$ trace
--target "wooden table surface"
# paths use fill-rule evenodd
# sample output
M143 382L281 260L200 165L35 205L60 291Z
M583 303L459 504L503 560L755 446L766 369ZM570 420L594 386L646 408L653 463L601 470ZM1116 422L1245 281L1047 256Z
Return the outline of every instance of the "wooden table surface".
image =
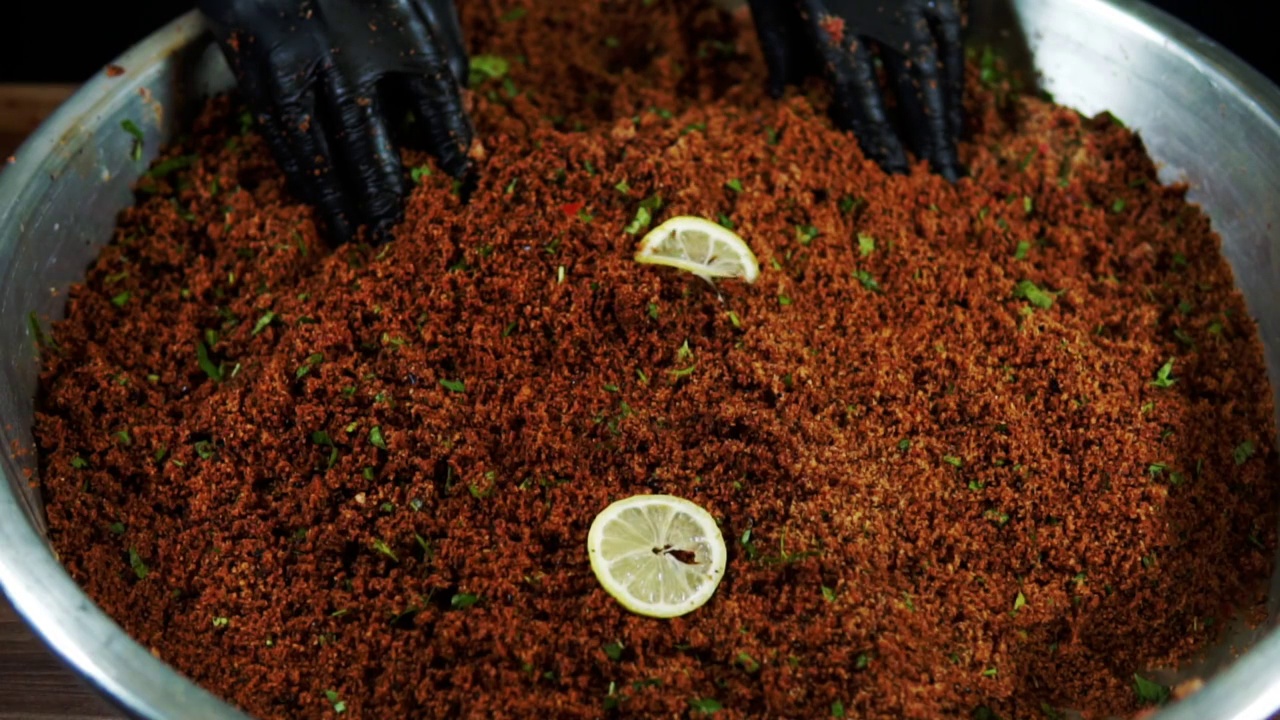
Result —
M121 720L125 717L116 711L79 677L66 668L26 626L16 615L6 601L0 596L0 720Z
M119 720L123 717L76 675L66 668L26 626L16 615L6 600L0 594L0 720ZM32 130L75 90L73 85L48 85L0 84L0 165Z

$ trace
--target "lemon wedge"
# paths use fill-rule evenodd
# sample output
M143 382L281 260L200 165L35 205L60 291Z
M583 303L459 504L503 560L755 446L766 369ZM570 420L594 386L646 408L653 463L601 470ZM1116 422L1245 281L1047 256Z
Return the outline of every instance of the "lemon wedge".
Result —
M636 262L672 267L692 273L710 282L718 278L739 278L753 284L759 274L759 266L756 257L740 236L718 224L693 216L678 216L665 221L645 235L635 256Z
M627 609L637 614L658 618L672 618L691 612L706 603L715 591L725 571L728 557L724 539L714 519L705 509L683 498L656 494L634 496L614 502L596 516L589 531L587 545L592 570L605 590Z

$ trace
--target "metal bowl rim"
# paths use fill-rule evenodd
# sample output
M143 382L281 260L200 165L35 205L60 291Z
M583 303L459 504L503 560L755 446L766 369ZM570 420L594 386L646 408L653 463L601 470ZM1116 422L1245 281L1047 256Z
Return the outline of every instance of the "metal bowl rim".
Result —
M128 714L149 720L188 717L248 720L246 715L189 680L150 653L101 610L73 580L25 516L5 477L0 479L0 573L0 587L19 614L60 659ZM101 72L86 82L23 143L0 174L0 197L9 199L0 209L0 228L25 220L32 207L33 179L50 168L47 161L65 139L93 127L92 119L121 92L136 91L146 70L165 62L178 50L193 43L208 30L200 11L193 9L161 27L111 62L128 70L125 82ZM1149 39L1160 42L1206 75L1220 77L1252 105L1252 111L1280 137L1280 87L1221 45L1171 15L1140 0L1070 0L1082 6L1091 5ZM1216 716L1236 720L1264 720L1280 707L1280 632L1275 629L1207 684L1202 691L1162 712L1159 716L1207 717L1229 705L1228 714ZM89 624L106 630L107 640L92 646L68 628ZM147 688L123 681L141 674L150 679ZM0 428L0 441L10 443L9 433ZM130 672L125 677L119 673L123 664Z

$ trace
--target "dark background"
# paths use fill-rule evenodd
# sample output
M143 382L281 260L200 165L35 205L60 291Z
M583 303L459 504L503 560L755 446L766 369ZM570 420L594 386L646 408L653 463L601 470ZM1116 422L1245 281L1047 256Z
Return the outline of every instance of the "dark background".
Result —
M0 0L0 82L39 82L78 83L84 81L121 52L169 20L194 7L194 3L157 0ZM1170 12L1229 49L1280 84L1280 46L1272 29L1276 24L1265 20L1275 9L1266 10L1263 2L1252 0L1152 0L1154 4Z

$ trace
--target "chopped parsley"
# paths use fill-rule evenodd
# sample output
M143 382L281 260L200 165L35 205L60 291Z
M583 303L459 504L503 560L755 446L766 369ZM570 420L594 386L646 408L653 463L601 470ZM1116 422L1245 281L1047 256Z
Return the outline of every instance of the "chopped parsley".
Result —
M524 18L527 14L527 10L522 7L514 7L502 15L500 19L504 22L513 22Z
M121 522L117 521L112 523L108 526L109 531L113 534L117 535L121 535L125 533L126 529L125 525Z
M450 603L452 608L458 610L470 608L479 602L479 596L473 594L463 593L454 594Z
M223 628L229 626L229 619L226 617L220 616L212 618L212 625L216 628Z
M461 380L456 380L440 379L439 384L448 390L458 393L465 393L465 381Z
M836 598L836 591L832 588L824 585L820 587L822 595L825 601L833 603Z
M1013 608L1015 612L1023 608L1026 604L1026 600L1024 594L1020 591L1017 595L1015 599Z
M1171 358L1158 370L1156 378L1150 384L1158 388L1166 389L1173 386L1178 381L1170 376L1171 374L1175 359Z
M820 231L815 227L811 225L798 225L796 228L796 235L797 241L803 245L807 246L820 235Z
M323 355L319 353L313 353L307 357L302 365L298 367L295 373L295 378L300 379L310 373L314 367L323 361Z
M662 208L663 202L660 195L654 195L641 202L637 210L633 221L624 228L624 232L634 235L638 234L649 226L652 220L653 213Z
M1126 207L1126 203L1124 199L1117 198L1112 204L1111 208L1114 213L1120 213L1124 211Z
M135 161L141 160L144 140L144 135L142 130L135 122L130 119L126 119L121 122L121 126L123 130L132 136L134 140L131 151L131 159Z
M111 298L111 303L118 308L122 308L127 304L131 297L131 293L127 290L116 295Z
M725 187L737 193L742 193L745 191L741 181L737 177L729 180L725 183Z
M149 573L149 568L142 559L138 552L134 547L130 547L128 551L130 564L138 579L141 580L145 579Z
M368 436L369 442L376 447L386 450L387 446L386 441L380 426L375 426L371 428Z
M470 86L475 87L490 79L499 79L505 76L509 69L509 62L501 56L481 54L470 57L470 65L469 82Z
M273 311L267 310L256 322L252 330L251 335L256 336L259 334L275 321L277 315Z
M1019 241L1016 247L1014 257L1017 260L1024 260L1027 256L1031 246L1029 242L1025 241Z
M411 168L410 174L412 181L416 184L421 184L425 178L430 177L433 173L432 169L426 165Z
M689 700L690 706L695 710L705 714L713 714L723 709L723 705L717 700L713 698L698 698Z
M831 705L831 718L846 718L845 709L842 701L836 700Z
M617 661L621 659L624 647L624 645L620 642L612 642L603 646L603 651L610 660Z
M1019 282L1014 291L1014 296L1026 300L1036 307L1043 309L1047 309L1051 307L1055 299L1052 294L1041 289L1033 282L1028 280L1024 280Z
M388 557L393 561L398 563L398 557L385 542L375 537L372 541L373 548L378 552Z
M216 382L221 382L223 378L222 368L220 364L214 364L209 357L208 350L203 341L197 340L196 345L197 358L199 366L209 377Z
M948 455L943 457L943 461L953 466L958 468L963 465L963 461L960 457Z
M872 254L876 248L876 243L873 237L864 233L857 233L858 248L861 256L866 257Z
M331 689L325 691L325 697L331 704L335 713L337 714L341 714L345 712L347 708L346 703L340 699L340 694L336 691Z
M1255 455L1256 449L1254 444L1251 440L1246 440L1237 446L1233 451L1233 456L1234 460L1237 465L1242 465Z
M1135 673L1134 676L1134 683L1135 692L1140 702L1150 705L1163 705L1169 698L1170 692L1167 687L1159 683L1146 679Z
M853 275L865 288L874 292L880 292L881 286L871 274L864 270L859 269L854 271Z

